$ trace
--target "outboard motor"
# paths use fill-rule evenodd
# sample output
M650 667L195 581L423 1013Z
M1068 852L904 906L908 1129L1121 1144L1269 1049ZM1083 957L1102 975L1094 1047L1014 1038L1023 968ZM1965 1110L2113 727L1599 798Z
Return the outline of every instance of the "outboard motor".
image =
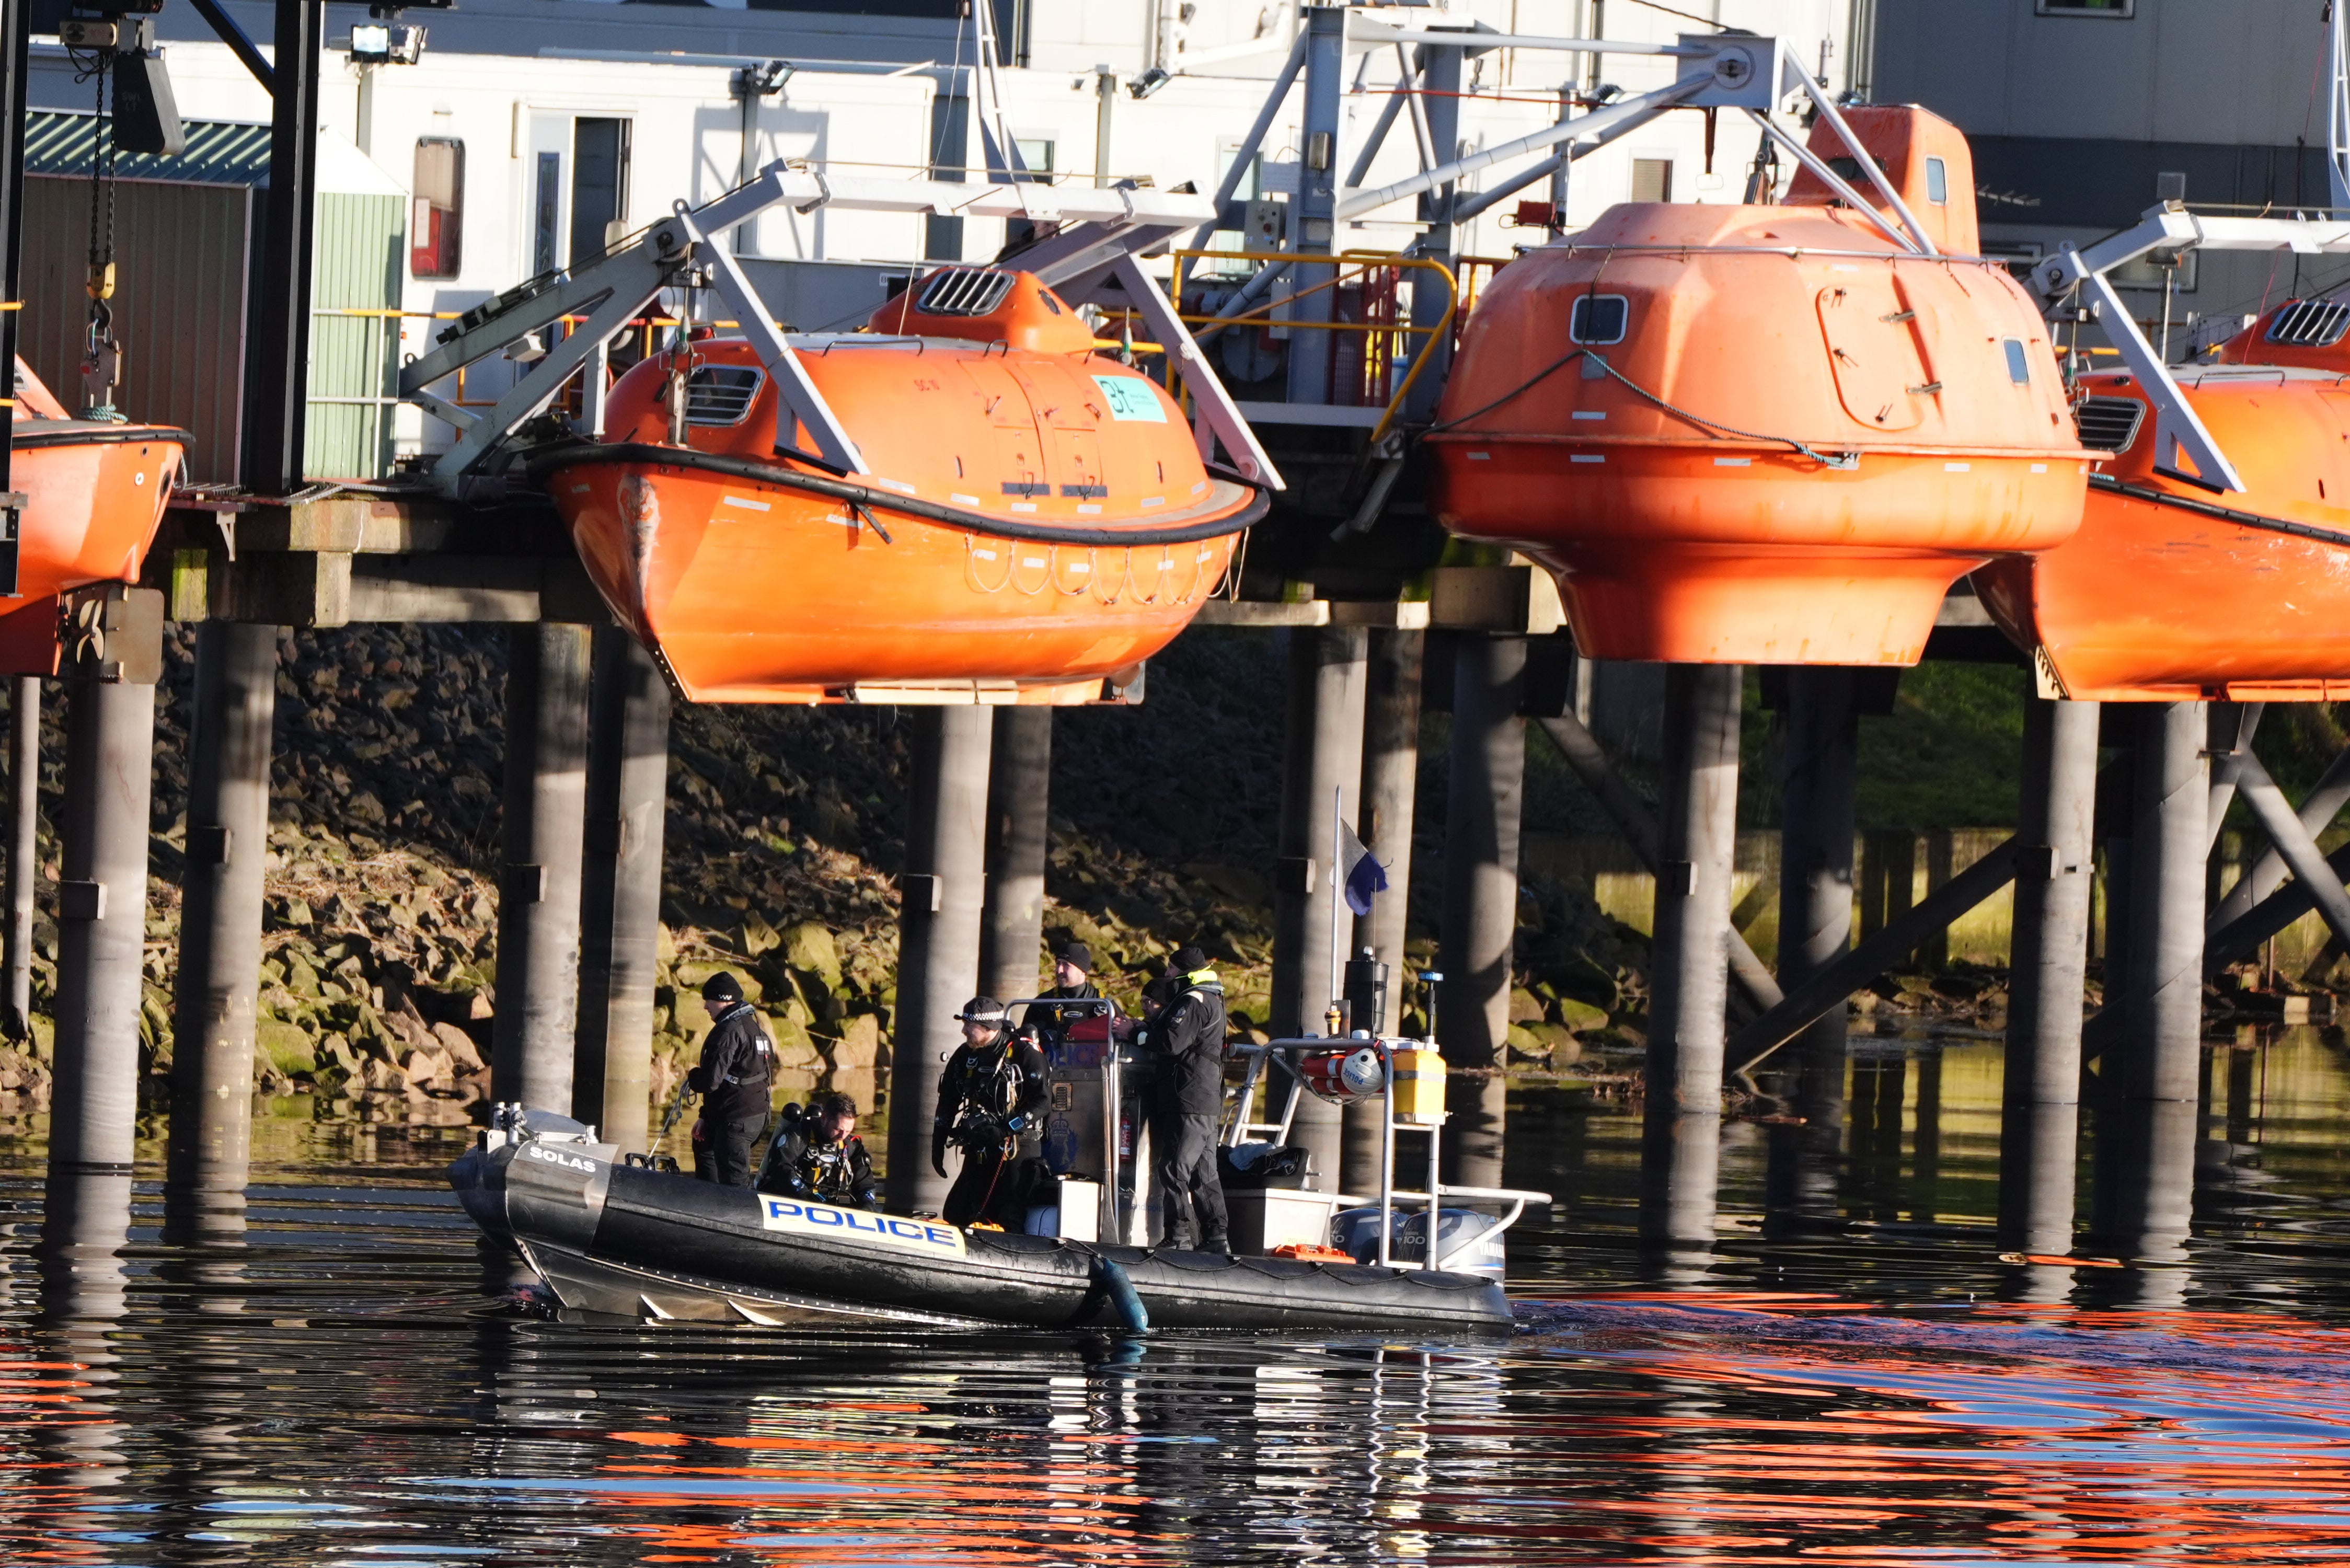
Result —
M1494 1216L1472 1210L1448 1208L1440 1210L1440 1254L1447 1260L1440 1265L1446 1272L1485 1275L1499 1282L1505 1277L1505 1245L1499 1220ZM1332 1244L1363 1265L1378 1262L1379 1210L1374 1207L1338 1211L1332 1220ZM1417 1267L1426 1260L1426 1210L1395 1211L1389 1262L1398 1267Z

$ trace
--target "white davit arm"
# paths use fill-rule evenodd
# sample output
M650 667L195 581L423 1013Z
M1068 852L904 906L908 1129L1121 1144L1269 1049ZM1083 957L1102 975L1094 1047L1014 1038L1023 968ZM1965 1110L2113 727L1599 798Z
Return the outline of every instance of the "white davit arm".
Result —
M849 472L869 472L858 446L816 386L801 360L770 318L764 302L726 247L707 244L708 235L698 228L698 219L680 201L673 211L711 265L712 285L735 310L741 333L753 345L779 391L774 443L779 450L797 450L795 423L805 423L823 462Z
M1119 258L1112 271L1129 302L1141 315L1165 350L1170 365L1180 365L1205 431L1221 440L1240 472L1277 491L1285 489L1284 482L1180 318L1180 311L1129 254ZM1203 441L1202 457L1211 455Z

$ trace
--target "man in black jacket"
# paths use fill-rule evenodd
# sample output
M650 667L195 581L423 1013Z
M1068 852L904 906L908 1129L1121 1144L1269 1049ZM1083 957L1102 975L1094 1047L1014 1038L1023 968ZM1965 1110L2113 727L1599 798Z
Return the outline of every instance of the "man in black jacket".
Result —
M1229 1251L1228 1221L1218 1167L1216 1130L1222 1108L1226 1018L1225 994L1203 951L1187 945L1174 954L1166 981L1171 994L1143 1035L1154 1067L1151 1134L1163 1224L1161 1244L1171 1249Z
M804 1113L789 1106L763 1167L758 1185L759 1191L851 1208L879 1209L880 1202L872 1174L869 1154L856 1133L857 1106L849 1096L836 1093L812 1104Z
M1016 1037L1003 1007L993 998L974 996L957 1016L963 1023L963 1043L951 1054L941 1077L931 1154L936 1175L946 1178L945 1153L951 1142L962 1148L962 1162L943 1205L943 1219L962 1227L983 1217L1014 1231L1022 1227L1030 1183L1019 1179L1014 1168L1024 1153L1033 1153L1040 1137L1041 1110L1046 1100L1045 1068L1041 1051L1024 1033Z
M744 1001L741 986L732 974L722 971L705 981L702 997L713 1023L698 1064L687 1075L687 1086L703 1096L702 1111L692 1131L696 1177L723 1185L747 1186L751 1179L750 1150L766 1124L776 1058L774 1044L756 1012Z
M1042 993L1042 1001L1098 1001L1102 993L1088 979L1095 961L1087 944L1074 940L1066 943L1055 956L1054 970L1055 984ZM1076 1020L1094 1015L1094 1010L1069 1010L1042 1006L1030 1009L1023 1022L1053 1031L1060 1031Z

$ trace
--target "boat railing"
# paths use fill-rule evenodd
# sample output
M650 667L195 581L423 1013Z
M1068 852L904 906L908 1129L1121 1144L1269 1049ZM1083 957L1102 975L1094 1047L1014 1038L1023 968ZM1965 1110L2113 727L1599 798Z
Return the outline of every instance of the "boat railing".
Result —
M1306 1080L1301 1064L1308 1055L1370 1050L1378 1059L1380 1074L1379 1092L1357 1096L1380 1105L1381 1129L1378 1199L1378 1264L1392 1267L1398 1204L1418 1208L1424 1213L1425 1239L1420 1267L1432 1272L1484 1240L1505 1232L1523 1216L1528 1203L1550 1204L1551 1194L1536 1190L1444 1183L1440 1178L1442 1135L1447 1112L1424 1108L1399 1113L1394 1055L1399 1048L1436 1055L1433 1041L1391 1040L1360 1031L1348 1035L1308 1036L1233 1045L1228 1054L1247 1060L1246 1076L1234 1106L1228 1146L1237 1146L1248 1131L1269 1130L1276 1125L1250 1123L1254 1090L1268 1062L1280 1060L1291 1082L1279 1128L1279 1140L1285 1142ZM1442 1242L1442 1210L1447 1202L1491 1203L1505 1208L1491 1229L1466 1234L1449 1248ZM1396 1185L1399 1133L1423 1133L1427 1138L1425 1177L1419 1189Z
M1460 284L1452 269L1438 260L1388 252L1351 250L1324 254L1280 250L1179 248L1170 251L1174 265L1172 290L1183 323L1199 328L1194 340L1204 345L1219 332L1234 327L1328 332L1358 348L1358 360L1343 371L1352 405L1382 410L1370 439L1375 443L1388 433L1440 344L1450 344L1460 303ZM1191 265L1235 260L1276 272L1293 266L1330 267L1331 275L1271 298L1253 296L1256 279L1244 284L1234 302L1245 307L1230 316L1180 310L1188 286L1203 281ZM1438 319L1422 325L1405 318L1401 286L1408 275L1430 274L1444 288L1444 306ZM1329 294L1328 320L1295 315L1296 305ZM1394 368L1415 337L1421 339L1399 378ZM1169 391L1180 399L1182 381L1170 361ZM1352 319L1343 316L1350 297L1358 314ZM1334 365L1333 389L1337 393L1342 372Z
M1065 1013L1099 1014L1105 1018L1102 1106L1103 1174L1098 1199L1097 1233L1104 1237L1122 1237L1120 1132L1123 1121L1120 1045L1118 1036L1118 1006L1114 998L1014 998L1002 1003L1007 1014L1014 1008L1022 1009L1024 1029L1028 1012L1043 1006Z

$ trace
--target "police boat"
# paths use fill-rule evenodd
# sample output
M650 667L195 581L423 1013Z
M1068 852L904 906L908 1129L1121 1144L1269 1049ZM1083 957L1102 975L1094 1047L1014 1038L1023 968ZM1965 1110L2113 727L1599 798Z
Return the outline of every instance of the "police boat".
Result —
M1080 1021L1047 1049L1063 1147L1082 1127L1075 1154L1107 1180L1061 1176L1058 1210L1038 1210L1027 1233L850 1208L705 1182L597 1138L595 1130L567 1117L518 1106L496 1106L493 1125L448 1173L465 1210L486 1232L515 1246L567 1314L779 1325L860 1318L949 1326L1290 1330L1409 1329L1440 1334L1506 1328L1512 1314L1502 1286L1498 1234L1536 1194L1439 1187L1440 1199L1497 1197L1516 1200L1498 1224L1486 1215L1454 1241L1466 1210L1444 1207L1433 1264L1424 1245L1429 1214L1397 1212L1395 1203L1427 1196L1393 1190L1391 1134L1378 1207L1337 1213L1356 1199L1289 1191L1252 1221L1246 1203L1234 1203L1236 1255L1149 1245L1148 1163L1125 1081L1139 1067L1129 1050L1110 1043L1107 1017ZM1391 1130L1415 1127L1413 1099L1442 1085L1429 1046L1357 1038L1284 1041L1256 1048L1231 1133L1286 1128L1301 1085L1365 1098L1375 1076L1388 1101ZM1290 1069L1291 1098L1277 1122L1250 1123L1247 1111L1263 1067L1277 1059ZM1335 1233L1356 1244L1350 1252L1324 1245ZM1461 1256L1482 1266L1447 1267Z

